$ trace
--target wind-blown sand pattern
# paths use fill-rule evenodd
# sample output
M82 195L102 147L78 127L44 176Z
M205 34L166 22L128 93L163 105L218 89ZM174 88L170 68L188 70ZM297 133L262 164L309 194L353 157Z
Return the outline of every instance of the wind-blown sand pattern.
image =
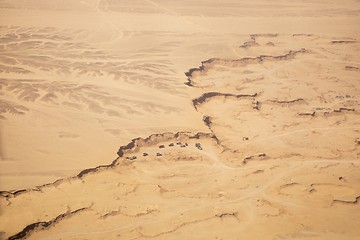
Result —
M358 1L318 1L313 3L301 1L274 1L270 4L265 0L242 1L184 1L178 2L158 0L130 1L91 0L79 1L5 1L0 1L0 239L350 239L358 239L360 218L360 60L359 21L360 5Z

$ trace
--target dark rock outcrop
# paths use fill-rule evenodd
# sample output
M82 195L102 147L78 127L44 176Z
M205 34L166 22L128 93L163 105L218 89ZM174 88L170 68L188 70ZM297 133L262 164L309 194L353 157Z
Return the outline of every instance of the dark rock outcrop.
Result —
M26 226L23 230L16 234L8 238L9 240L13 240L25 238L29 236L33 232L40 229L46 229L56 224L62 220L66 218L70 217L85 210L90 209L88 208L81 208L74 211L69 211L65 213L59 215L53 219L49 221L39 222L33 223Z

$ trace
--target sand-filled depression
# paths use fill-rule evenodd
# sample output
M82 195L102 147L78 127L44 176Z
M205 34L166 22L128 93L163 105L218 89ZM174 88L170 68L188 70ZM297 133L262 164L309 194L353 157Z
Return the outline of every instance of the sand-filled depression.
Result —
M64 1L46 0L2 0L0 7L0 239L355 239L359 239L360 209L360 2L354 0L336 1L228 0L224 1L104 0Z

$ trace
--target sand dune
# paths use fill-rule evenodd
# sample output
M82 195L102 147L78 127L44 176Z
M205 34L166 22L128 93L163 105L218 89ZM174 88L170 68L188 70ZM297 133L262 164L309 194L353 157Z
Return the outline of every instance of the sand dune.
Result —
M360 6L358 1L271 1L258 0L248 1L170 1L156 0L122 1L103 0L65 1L5 1L0 3L0 239L321 239L357 239L359 235L360 164L359 77L360 67L359 16Z

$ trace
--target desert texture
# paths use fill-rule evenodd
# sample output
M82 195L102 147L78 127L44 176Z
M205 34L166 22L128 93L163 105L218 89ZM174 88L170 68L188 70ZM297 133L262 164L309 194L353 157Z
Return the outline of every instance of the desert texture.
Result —
M1 0L0 5L0 239L200 239L228 240L256 239L357 240L360 236L360 2L355 0L334 1L236 0L167 1L163 0Z

